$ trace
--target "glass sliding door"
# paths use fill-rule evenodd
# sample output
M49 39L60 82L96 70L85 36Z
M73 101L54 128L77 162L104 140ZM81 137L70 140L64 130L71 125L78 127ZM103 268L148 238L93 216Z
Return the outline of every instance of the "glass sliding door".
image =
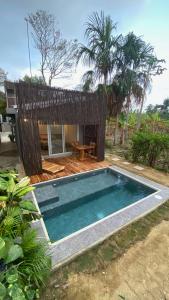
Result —
M49 150L48 135L48 128L46 124L39 124L39 132L40 140L41 154L44 156L49 154Z
M72 142L75 142L79 140L79 126L77 125L61 125L53 124L43 125L39 124L40 141L41 147L41 151L42 155L46 156L49 155L56 155L73 152L72 151Z
M57 125L53 124L55 125L49 125L49 127L48 131L50 143L49 152L50 156L52 154L56 154L63 153L64 151L64 133L63 126L61 125Z
M64 129L65 141L65 152L71 152L72 150L72 142L76 142L78 137L77 132L78 134L77 129L77 125L64 125Z

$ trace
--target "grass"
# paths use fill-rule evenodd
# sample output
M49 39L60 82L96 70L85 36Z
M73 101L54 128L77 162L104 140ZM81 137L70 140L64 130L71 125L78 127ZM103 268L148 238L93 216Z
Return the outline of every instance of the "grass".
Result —
M108 239L93 248L85 253L81 255L68 264L57 269L51 276L48 287L44 292L41 299L45 300L46 299L50 300L57 299L66 299L66 291L65 287L69 274L77 274L81 272L89 274L93 274L99 272L103 272L106 268L112 261L117 259L129 249L133 244L146 238L152 227L158 224L164 220L169 221L169 200L155 210L139 220L131 224L114 234ZM56 284L59 288L55 288Z

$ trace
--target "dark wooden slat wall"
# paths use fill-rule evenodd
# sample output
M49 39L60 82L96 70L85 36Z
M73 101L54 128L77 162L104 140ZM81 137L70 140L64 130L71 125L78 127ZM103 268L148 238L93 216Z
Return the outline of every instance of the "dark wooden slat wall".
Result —
M17 104L18 108L18 123L20 143L20 155L27 175L33 175L42 173L41 153L38 122L51 124L53 123L70 125L77 124L86 126L89 125L95 125L96 131L96 148L98 161L104 160L104 142L105 130L106 108L106 101L102 94L88 93L52 88L47 86L35 85L20 82L15 84Z

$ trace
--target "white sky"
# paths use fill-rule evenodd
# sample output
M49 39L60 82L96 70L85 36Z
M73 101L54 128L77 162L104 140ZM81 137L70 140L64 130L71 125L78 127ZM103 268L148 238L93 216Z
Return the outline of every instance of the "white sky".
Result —
M135 34L140 35L148 42L154 46L157 57L160 59L164 58L166 61L166 66L167 70L161 75L154 78L151 92L147 97L146 105L151 104L162 103L165 98L169 96L169 6L169 0L77 0L4 0L0 0L0 36L1 40L0 51L0 67L7 71L9 79L14 80L22 77L27 73L29 76L27 43L26 36L26 26L24 18L29 12L34 12L38 9L44 9L55 15L64 38L70 39L77 38L79 42L84 42L84 32L85 28L84 24L90 14L94 11L104 10L105 14L109 14L112 17L113 21L118 23L118 33L125 34L133 30ZM67 88L73 88L80 84L81 78L86 69L80 65L70 79L59 79L55 81L55 85ZM37 52L34 48L31 42L31 56L33 69L33 73L38 73L39 63L39 57Z

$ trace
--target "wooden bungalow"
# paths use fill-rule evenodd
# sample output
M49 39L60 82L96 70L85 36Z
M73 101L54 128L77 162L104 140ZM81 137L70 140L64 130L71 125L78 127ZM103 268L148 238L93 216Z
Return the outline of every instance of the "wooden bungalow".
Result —
M106 101L102 94L92 93L85 93L71 90L57 89L52 87L39 85L29 84L23 82L14 83L16 98L16 103L17 111L16 116L17 142L20 155L26 174L29 176L42 173L42 157L50 157L67 156L72 153L72 144L77 142L82 145L95 145L95 155L97 160L100 161L104 160L105 123L106 117Z

